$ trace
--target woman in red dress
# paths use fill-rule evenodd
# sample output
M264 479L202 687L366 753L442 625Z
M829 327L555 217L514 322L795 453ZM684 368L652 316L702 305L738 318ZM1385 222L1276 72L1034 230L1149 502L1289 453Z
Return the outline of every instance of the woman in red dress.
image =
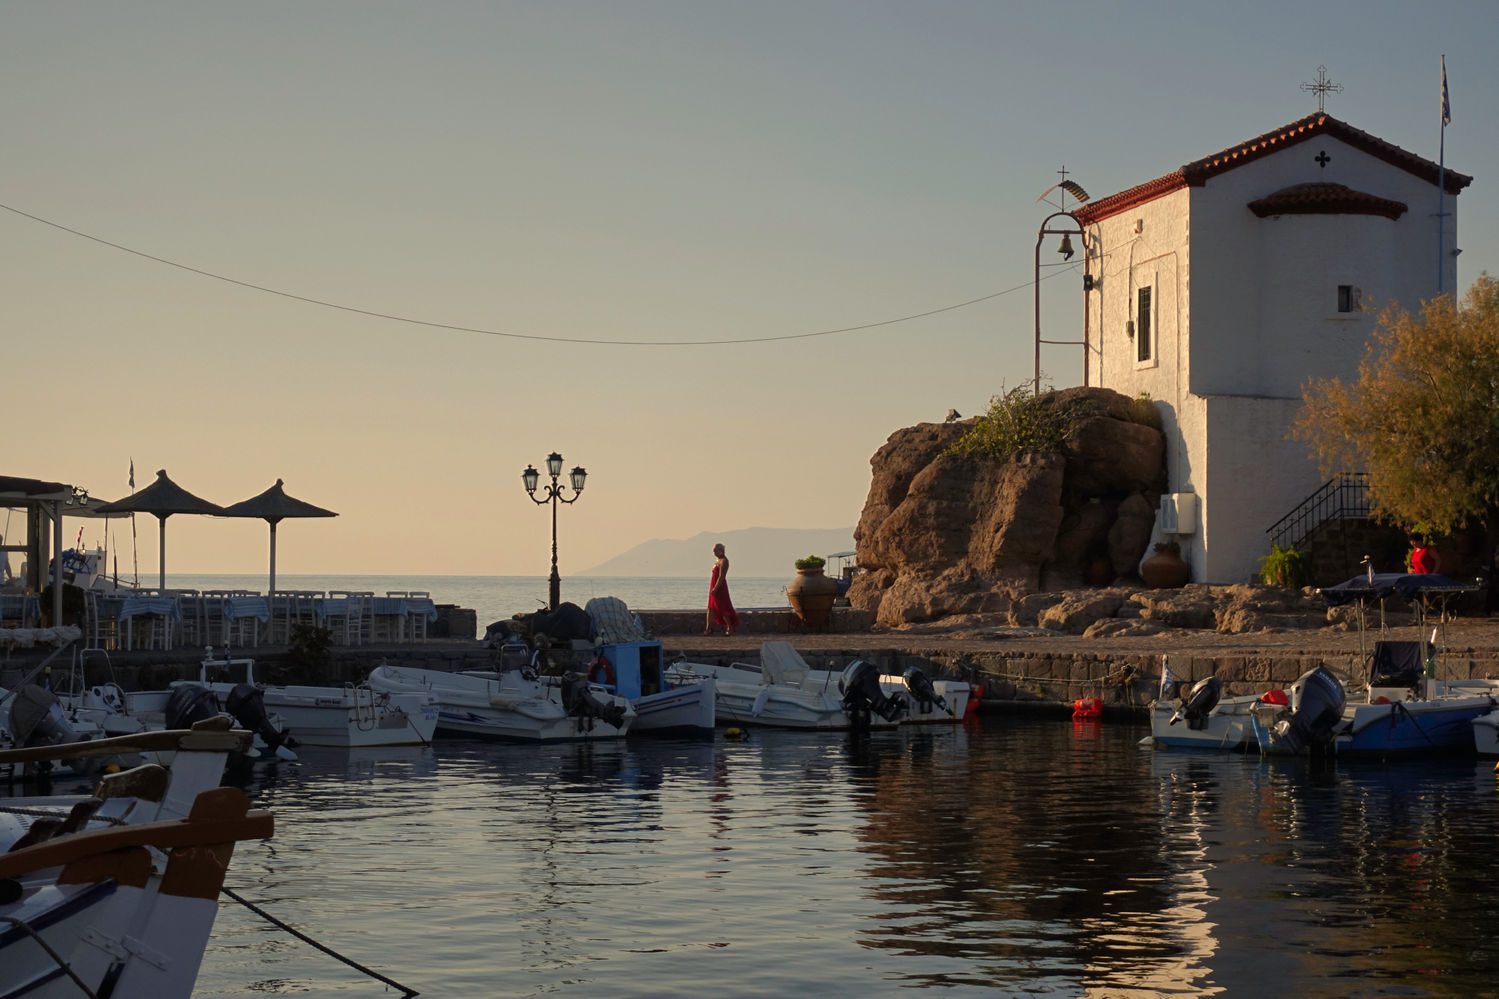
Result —
M716 560L710 576L710 585L704 634L710 634L715 626L722 628L725 635L730 637L737 629L739 621L731 599L727 582L729 563L725 555L724 545L720 543L714 546L713 551Z

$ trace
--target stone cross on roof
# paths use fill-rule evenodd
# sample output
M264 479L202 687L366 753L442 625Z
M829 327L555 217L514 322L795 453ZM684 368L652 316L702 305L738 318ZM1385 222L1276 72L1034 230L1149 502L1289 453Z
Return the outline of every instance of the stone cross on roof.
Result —
M1340 93L1345 89L1342 85L1333 83L1326 75L1326 65L1318 65L1318 77L1315 83L1304 82L1300 84L1300 89L1317 95L1319 113L1324 111L1325 98L1328 93Z

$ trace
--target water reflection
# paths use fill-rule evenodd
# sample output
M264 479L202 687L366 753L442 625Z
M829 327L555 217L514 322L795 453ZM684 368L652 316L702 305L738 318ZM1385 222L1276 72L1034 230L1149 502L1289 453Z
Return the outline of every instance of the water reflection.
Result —
M229 880L292 921L430 995L701 994L705 981L730 994L782 995L792 991L887 993L913 988L974 988L989 994L1208 995L1226 991L1337 995L1386 989L1432 995L1484 993L1499 966L1499 952L1484 929L1498 917L1492 832L1499 810L1490 768L1468 762L1312 769L1300 761L1138 750L1135 727L1002 718L977 726L847 735L757 732L747 742L642 741L533 747L450 741L397 754L306 753L299 763L255 770L251 794L278 814L277 838L237 854ZM225 911L206 965L201 995L357 991L365 984L243 916Z

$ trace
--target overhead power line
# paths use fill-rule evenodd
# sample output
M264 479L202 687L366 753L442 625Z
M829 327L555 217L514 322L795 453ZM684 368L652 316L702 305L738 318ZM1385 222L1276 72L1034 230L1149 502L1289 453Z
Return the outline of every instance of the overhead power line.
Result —
M969 300L921 312L869 323L790 334L704 340L628 340L540 335L445 323L350 306L249 282L162 257L93 235L5 204L0 204L0 208L19 216L84 239L161 264L258 292L338 311L422 327L514 339L559 343L619 346L717 346L788 341L867 331L912 321L964 308L1032 287L1034 281L1028 281ZM1044 281L1068 271L1058 270L1040 278ZM1079 265L1074 263L1066 270L1075 270Z

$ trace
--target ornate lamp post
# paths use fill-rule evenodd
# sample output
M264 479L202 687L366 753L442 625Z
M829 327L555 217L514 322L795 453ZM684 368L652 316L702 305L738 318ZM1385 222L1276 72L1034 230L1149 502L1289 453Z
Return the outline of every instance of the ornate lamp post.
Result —
M539 505L544 505L550 502L552 507L552 537L551 570L549 581L549 609L555 612L560 602L560 580L557 561L557 502L570 504L576 502L584 488L587 472L582 466L572 468L569 478L574 495L568 499L562 495L564 487L558 483L564 460L558 452L552 452L546 459L547 472L552 482L543 488L543 498L536 497L540 474L534 466L528 465L522 474L524 486L533 501Z

